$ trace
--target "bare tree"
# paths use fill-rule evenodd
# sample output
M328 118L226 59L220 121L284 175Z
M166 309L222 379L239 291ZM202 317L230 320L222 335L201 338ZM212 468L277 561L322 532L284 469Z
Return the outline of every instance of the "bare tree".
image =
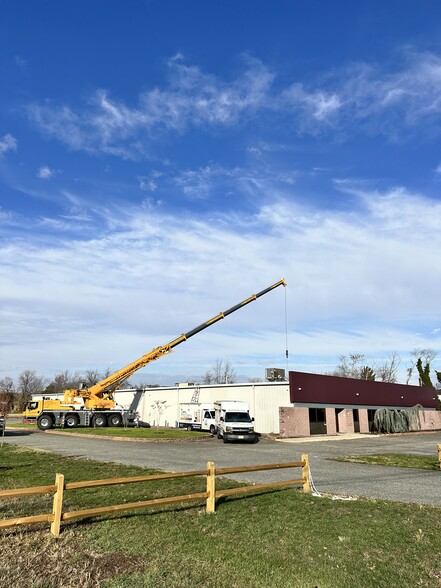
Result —
M236 379L236 373L229 361L216 360L211 369L207 371L204 375L202 379L202 384L222 384L235 383Z
M94 385L110 376L112 372L111 372L110 368L106 368L105 372L100 372L96 369L92 369L86 370L85 375L82 381L89 387Z
M15 392L15 385L13 379L9 377L6 377L0 380L0 393L4 395L11 399L12 405L7 409L9 413L12 409L16 399Z
M20 410L24 410L25 404L30 401L33 395L42 392L45 388L47 384L46 379L40 376L33 370L25 370L18 376L18 385L17 390L18 394L18 402Z
M334 371L329 374L331 375L341 377L359 379L363 379L363 370L366 370L366 366L364 365L365 357L363 354L351 354L347 355L343 355L339 357L340 363Z
M397 383L397 373L399 365L401 361L399 354L395 351L375 370L379 380L383 382L392 383Z
M102 378L98 370L94 369L90 369L85 372L84 382L88 387L94 385L99 382Z
M48 385L45 391L47 393L58 394L62 394L65 390L70 389L78 389L83 381L81 377L78 373L71 374L68 370L66 370L56 375L52 382Z

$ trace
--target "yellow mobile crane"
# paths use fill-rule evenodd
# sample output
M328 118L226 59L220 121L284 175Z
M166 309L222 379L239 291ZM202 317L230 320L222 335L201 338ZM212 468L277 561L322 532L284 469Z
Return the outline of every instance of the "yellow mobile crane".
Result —
M58 426L73 428L79 426L89 426L102 427L107 425L112 426L119 426L125 423L133 422L135 415L135 411L120 408L116 404L112 396L116 389L135 372L151 362L171 353L176 346L225 317L281 285L286 286L285 280L281 278L278 282L225 311L218 314L204 323L164 345L155 348L145 355L97 383L89 387L84 385L81 389L64 390L64 400L43 398L42 400L31 401L26 405L23 417L25 422L37 422L39 429L46 430Z

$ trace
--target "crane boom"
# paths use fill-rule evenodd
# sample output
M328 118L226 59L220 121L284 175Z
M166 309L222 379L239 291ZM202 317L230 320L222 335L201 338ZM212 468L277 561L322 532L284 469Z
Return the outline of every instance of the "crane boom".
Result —
M193 329L183 334L164 345L155 348L138 359L95 384L87 388L79 390L66 390L64 393L64 402L68 404L74 402L74 398L80 396L85 400L86 407L90 408L97 403L100 407L109 406L113 401L109 398L122 382L128 378L134 373L146 365L172 352L173 348L222 319L276 288L281 285L286 286L286 281L282 279L265 289L255 294L238 304L218 314L212 318Z

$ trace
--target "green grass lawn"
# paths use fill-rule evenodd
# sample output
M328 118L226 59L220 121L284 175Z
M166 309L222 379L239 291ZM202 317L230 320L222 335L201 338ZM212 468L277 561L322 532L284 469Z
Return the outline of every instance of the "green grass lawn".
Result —
M65 433L81 435L87 434L90 435L118 437L123 437L135 439L171 439L175 440L180 439L196 439L211 435L207 431L188 431L185 429L165 429L153 427L149 428L137 427L126 428L122 427L101 427L97 428L89 427L79 427L72 429L66 429L56 428L51 430L61 434ZM20 424L12 425L8 428L12 429L16 428L25 429L36 430L36 425L32 424Z
M57 539L49 535L49 525L2 531L0 558L0 588L19 585L35 588L146 588L220 588L226 586L230 588L390 588L439 587L441 580L440 508L369 500L335 501L303 494L294 488L219 500L215 514L207 515L203 504L171 506L130 512L63 525L61 536ZM154 473L145 469L64 457L49 452L35 451L6 445L0 451L0 488L53 484L55 472L65 473L66 483L71 481ZM205 478L185 479L71 491L65 493L65 510L107 505L165 496L180 495L205 490ZM51 512L51 496L36 497L2 501L2 517ZM218 480L218 486L235 486L235 482Z
M430 456L407 454L402 454L386 453L388 454L344 456L340 458L336 458L336 461L342 461L347 462L380 465L420 469L439 470L440 466L437 455Z

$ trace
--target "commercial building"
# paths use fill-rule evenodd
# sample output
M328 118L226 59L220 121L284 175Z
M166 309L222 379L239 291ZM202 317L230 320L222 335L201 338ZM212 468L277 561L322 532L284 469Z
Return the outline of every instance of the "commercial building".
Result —
M248 402L258 433L273 434L283 437L301 437L317 434L335 435L339 433L366 433L371 431L374 414L378 408L403 409L420 405L419 417L421 430L441 430L441 412L436 410L438 391L432 388L359 380L291 371L288 381L277 381L250 383L205 385L186 383L168 387L146 388L142 390L122 390L115 393L116 402L126 408L137 408L142 420L158 426L176 426L179 414L179 404L193 402L210 403L219 400L239 400Z

